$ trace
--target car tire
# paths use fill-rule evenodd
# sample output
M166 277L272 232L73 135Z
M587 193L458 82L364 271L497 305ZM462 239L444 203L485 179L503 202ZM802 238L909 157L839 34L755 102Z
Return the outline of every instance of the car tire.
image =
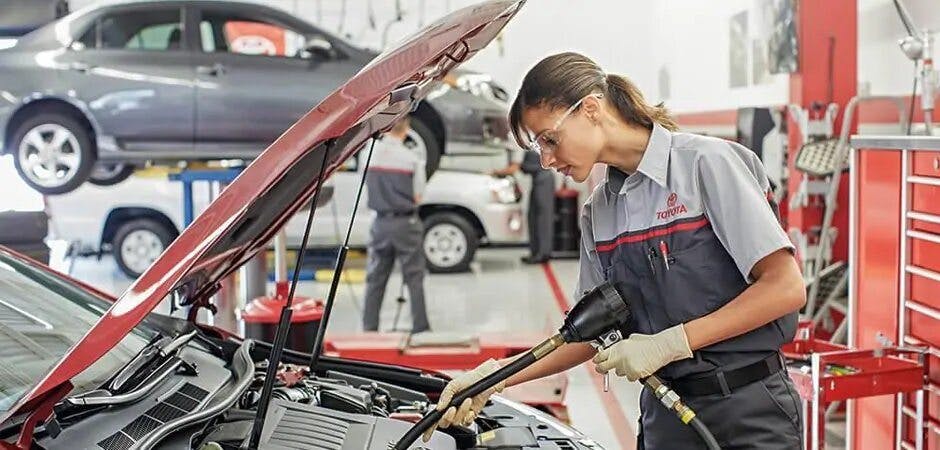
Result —
M462 215L452 212L438 212L428 216L423 220L425 231L423 245L422 245L428 269L432 273L450 273L467 272L479 245L479 238L473 225Z
M69 115L53 112L44 112L28 118L13 132L12 145L9 151L14 157L14 164L22 179L32 188L45 195L63 194L76 189L88 179L95 165L96 151L89 132L79 121ZM37 145L49 145L41 150ZM59 176L60 170L65 172ZM43 150L48 153L42 155Z
M134 173L135 166L121 163L98 163L92 171L88 179L89 183L99 186L110 186L118 184L124 181Z
M158 258L174 239L173 232L163 224L155 220L147 218L140 218L125 222L118 227L113 238L111 248L112 254L120 270L129 277L136 279Z
M414 133L409 133L408 140L420 140L420 143L415 142L415 144L424 146L426 155L426 175L428 180L438 168L440 164L440 160L442 153L442 148L431 128L416 116L410 116L410 127Z

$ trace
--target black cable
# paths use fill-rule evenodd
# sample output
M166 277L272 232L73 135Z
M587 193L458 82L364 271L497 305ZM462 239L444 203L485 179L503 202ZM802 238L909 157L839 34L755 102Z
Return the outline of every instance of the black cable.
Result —
M405 450L413 443L426 431L436 424L450 407L459 407L466 399L471 398L489 389L529 366L538 360L535 355L535 349L532 349L478 382L470 386L453 397L446 407L441 409L435 409L426 415L403 435L391 450Z
M396 307L396 311L394 317L392 331L397 333L398 329L398 323L400 318L401 312L406 301L404 297L404 274L402 274L402 281L400 285L399 295L396 299L397 306Z
M916 99L916 94L918 82L918 63L915 59L914 64L914 71L912 93L911 93L908 119L907 130L906 134L911 136L912 130L912 126L914 118L914 106Z
M282 307L274 342L268 360L264 381L248 443L248 449L257 449L259 443L267 410L272 396L277 371L289 330L292 313L291 307L299 277L304 254L308 241L313 218L315 213L321 188L325 181L323 176L327 165L327 159L334 144L332 140L326 144L317 183L304 230L301 246L298 251L293 274L287 297L284 306Z
M709 450L721 450L716 440L709 430L698 417L694 417L689 423L689 427L690 425L702 439Z
M903 25L905 29L910 36L916 36L916 27L912 22L906 10L899 0L894 0L893 2L896 10Z
M360 202L377 137L377 135L373 135L372 141L360 181L346 236L342 247L340 248L335 265L329 293L324 308L323 315L319 324L311 353L311 357L309 367L309 374L316 374L316 366L322 350L326 327L329 321L335 300L336 293L349 248L349 241L351 233Z

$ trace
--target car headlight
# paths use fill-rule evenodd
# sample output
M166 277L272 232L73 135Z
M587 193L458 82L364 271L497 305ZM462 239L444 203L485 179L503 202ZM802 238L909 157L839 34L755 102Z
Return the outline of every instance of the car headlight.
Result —
M490 182L490 189L494 201L498 203L509 204L518 202L521 198L521 193L516 182L510 177L496 178L494 177Z
M443 79L444 83L452 88L467 92L473 95L485 97L504 103L508 102L509 98L508 93L501 87L495 83L490 75L477 73L470 73L456 74L450 73Z

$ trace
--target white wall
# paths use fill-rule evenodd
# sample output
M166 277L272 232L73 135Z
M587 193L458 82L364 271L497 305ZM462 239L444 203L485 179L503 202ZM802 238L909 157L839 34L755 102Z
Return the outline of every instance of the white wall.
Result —
M858 62L859 66L859 93L869 89L872 95L910 95L913 79L913 63L905 57L896 43L907 34L896 12L892 0L858 0L859 44ZM940 3L936 0L903 0L917 27L940 31ZM934 50L934 57L940 57L940 52ZM940 36L936 36L935 44L940 43Z
M659 71L666 66L670 73L670 94L666 104L676 112L723 110L742 106L783 104L788 101L788 75L771 75L769 83L737 88L729 88L729 24L731 16L745 10L749 11L749 35L756 36L759 2L768 0L661 0L654 2L635 0L594 0L578 2L563 0L530 0L500 39L470 61L466 67L490 73L514 94L526 71L541 58L552 53L569 50L580 51L598 61L607 71L626 75L636 82L651 101L660 101ZM392 43L448 12L476 2L469 0L252 0L281 8L347 37L358 44L375 48ZM909 95L913 67L897 48L896 42L904 33L890 0L858 0L859 18L859 82L874 94ZM936 0L904 0L919 26L940 30L940 3ZM92 0L71 0L73 9L90 4ZM403 20L395 21L397 4L401 5ZM368 20L371 10L374 26Z
M719 2L705 2L694 0L667 0L659 2L660 7L653 18L657 23L655 39L660 43L653 64L657 68L664 65L671 72L671 94L667 103L675 112L734 109L741 106L776 104L785 103L788 98L788 75L770 75L768 83L755 85L751 79L746 87L729 88L729 37L730 20L732 16L743 11L748 11L749 23L748 29L750 38L757 37L758 22L757 5L754 0L723 0ZM753 52L748 44L748 55Z

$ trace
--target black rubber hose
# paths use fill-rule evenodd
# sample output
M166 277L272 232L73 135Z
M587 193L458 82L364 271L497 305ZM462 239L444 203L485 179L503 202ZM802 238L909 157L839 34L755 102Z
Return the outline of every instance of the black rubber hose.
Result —
M535 354L535 349L529 351L505 366L462 391L453 397L446 408L434 410L426 415L409 430L394 446L392 450L405 450L413 443L426 431L436 424L450 407L459 407L463 401L482 393L534 363L538 359Z
M689 424L701 438L709 450L721 450L721 449L716 440L709 430L698 417L693 417L689 423Z

